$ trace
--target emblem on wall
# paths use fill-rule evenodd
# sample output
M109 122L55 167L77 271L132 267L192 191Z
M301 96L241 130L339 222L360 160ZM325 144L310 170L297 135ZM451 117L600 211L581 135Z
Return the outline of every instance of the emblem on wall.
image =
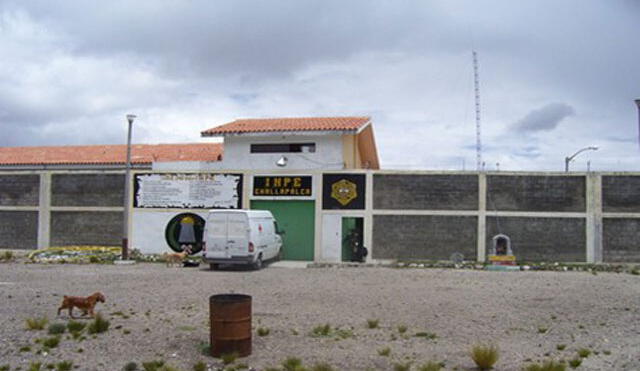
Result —
M205 220L197 214L189 213L182 213L173 217L165 227L165 239L170 248L174 251L178 252L182 252L188 247L192 254L202 251L203 231L204 233Z
M365 174L323 174L323 209L365 209L365 188L366 178Z
M345 206L355 199L357 198L357 185L345 179L341 179L341 180L333 184L332 183L332 188L331 197L338 201L342 206Z

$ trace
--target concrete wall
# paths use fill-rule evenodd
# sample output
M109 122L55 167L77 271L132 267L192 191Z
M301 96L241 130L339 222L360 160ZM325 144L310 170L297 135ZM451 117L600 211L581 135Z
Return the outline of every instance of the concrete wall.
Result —
M90 206L94 207L105 206L122 206L124 202L124 174L53 174L51 177L51 202L52 206Z
M631 212L640 213L640 176L602 176L602 197L603 211L608 212Z
M408 259L431 260L448 260L453 253L462 253L466 259L475 260L477 240L477 218L469 216L404 215L403 215L375 215L373 219L373 235L374 247L371 254L374 259Z
M54 211L51 215L51 246L79 245L103 245L120 246L122 237L123 225L123 217L122 212L69 211Z
M0 176L0 205L5 206L38 206L39 202L39 194L40 176L35 174L33 175L4 175Z
M38 213L35 211L0 211L0 248L21 249L34 249L37 247L38 227Z
M511 240L511 246L518 260L527 262L539 262L543 261L560 262L586 262L586 247L585 218L515 217L487 217L486 245L490 246L492 242L492 237L500 233L508 235Z
M397 174L375 174L373 178L373 188L374 194L373 205L375 209L385 209L438 210L476 210L478 206L478 175L419 175Z
M537 211L584 212L586 208L586 184L584 176L550 176L531 175L525 176L515 175L488 175L487 180L487 210L514 211Z
M604 262L640 262L640 218L631 219L617 218L605 218L604 223L603 234L604 254L603 258Z

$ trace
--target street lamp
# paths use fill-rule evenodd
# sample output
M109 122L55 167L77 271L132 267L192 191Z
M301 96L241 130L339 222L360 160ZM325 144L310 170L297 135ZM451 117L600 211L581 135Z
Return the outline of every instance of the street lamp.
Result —
M137 116L132 114L127 114L126 117L128 124L127 146L126 159L125 185L124 192L124 212L122 248L122 260L128 260L129 256L128 246L129 248L128 239L129 211L129 206L130 200L129 198L130 192L131 151L131 146L132 126L133 122Z
M585 151L590 150L598 150L598 146L587 146L589 147L585 147L579 150L572 155L568 157L565 157L565 172L568 172L569 170L569 163L579 154Z

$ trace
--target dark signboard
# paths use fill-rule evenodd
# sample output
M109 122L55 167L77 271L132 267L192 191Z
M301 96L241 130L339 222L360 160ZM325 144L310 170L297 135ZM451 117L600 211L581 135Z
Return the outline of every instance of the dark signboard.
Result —
M253 176L253 196L305 197L310 197L312 194L312 176Z
M323 174L323 209L365 209L365 190L366 178L365 174Z

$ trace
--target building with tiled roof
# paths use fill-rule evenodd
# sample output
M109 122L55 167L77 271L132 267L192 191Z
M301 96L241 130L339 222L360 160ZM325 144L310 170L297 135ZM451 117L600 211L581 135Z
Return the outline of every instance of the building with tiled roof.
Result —
M201 132L202 137L224 137L225 157L222 162L213 165L217 168L230 169L269 169L278 168L295 170L308 169L326 169L331 170L354 169L380 169L373 128L369 117L302 117L292 118L239 119Z
M0 147L0 169L46 169L79 168L123 169L126 161L126 145L86 145L84 146L44 146L22 147ZM166 162L187 162L200 161L213 162L222 160L223 146L219 143L186 143L182 144L132 144L131 164L135 168L151 168L153 163Z

